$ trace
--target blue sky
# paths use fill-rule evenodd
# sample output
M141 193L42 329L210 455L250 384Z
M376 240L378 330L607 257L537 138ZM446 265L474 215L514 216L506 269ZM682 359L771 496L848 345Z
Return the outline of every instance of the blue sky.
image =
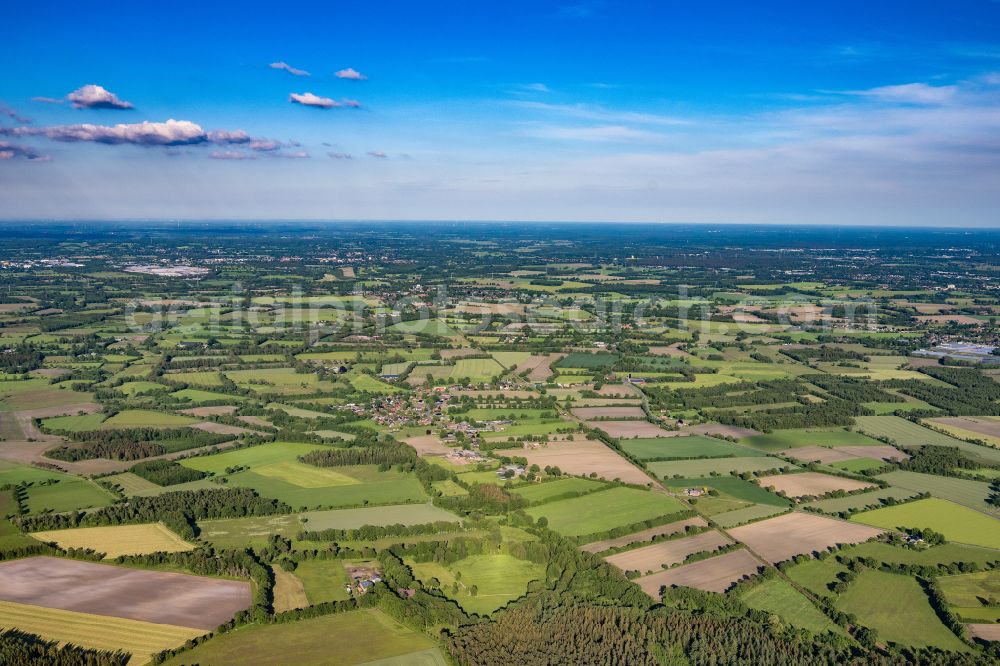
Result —
M235 3L23 3L7 9L0 57L6 65L0 84L0 217L19 219L473 219L947 225L1000 226L1000 3L981 0L943 2L583 2L345 2L271 4Z

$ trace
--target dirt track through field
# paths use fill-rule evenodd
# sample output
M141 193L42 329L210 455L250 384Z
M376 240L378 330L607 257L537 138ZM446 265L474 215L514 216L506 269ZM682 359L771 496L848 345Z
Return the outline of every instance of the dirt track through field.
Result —
M250 606L251 599L251 583L225 580L177 573L150 571L43 556L0 563L0 599L38 606L210 630L227 621L237 612Z

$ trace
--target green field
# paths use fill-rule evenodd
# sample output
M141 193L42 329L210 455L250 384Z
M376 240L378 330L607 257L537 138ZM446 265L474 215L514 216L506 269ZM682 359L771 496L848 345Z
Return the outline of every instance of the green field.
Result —
M789 579L817 596L830 597L834 594L829 588L829 584L837 582L838 574L846 572L847 568L837 562L833 557L822 560L810 559L790 567L785 572Z
M551 367L562 368L581 368L592 370L607 368L616 362L618 356L614 354L603 353L572 352L555 362Z
M666 479L676 475L682 477L694 477L707 476L714 473L726 475L733 471L739 473L751 471L760 471L785 467L797 469L795 465L780 459L764 456L753 456L711 459L702 459L656 462L647 463L647 467L656 475Z
M45 470L37 467L0 460L0 486L9 485L16 485L20 483L38 483L50 480L59 480L67 482L77 481L78 478L60 472Z
M253 468L256 474L288 483L303 488L320 488L332 486L353 485L360 483L360 481L349 476L341 473L332 468L322 468L295 461L286 460Z
M326 560L313 559L300 562L294 572L295 577L301 581L309 604L316 604L331 601L344 600L350 598L350 594L346 591L345 586L351 583L344 562L336 559Z
M939 476L915 472L903 471L896 471L880 475L878 478L888 482L892 485L916 492L928 492L937 497L948 500L976 510L992 513L1000 512L1000 508L986 502L992 494L988 483L978 481Z
M263 496L281 500L298 509L308 509L393 504L424 501L428 499L421 484L412 473L404 473L394 470L379 472L376 465L337 467L337 474L352 479L355 483L307 487L278 478L266 475L268 468L264 466L254 470L240 472L227 477L229 485L253 488Z
M993 603L991 607L991 600L1000 600L1000 571L994 570L957 575L941 576L936 579L941 591L949 605L955 608L956 612L962 613L964 609L973 609L990 608L995 612L999 611Z
M488 381L494 377L503 374L505 370L497 361L491 358L472 358L468 359L457 359L453 365L419 365L410 374L421 379L427 374L431 374L435 379L449 379L459 380L467 378L473 382L481 382Z
M787 509L784 507L766 504L752 504L745 507L712 514L712 520L724 529L737 526L750 521L775 515L783 512Z
M749 607L779 616L786 624L818 634L829 631L843 635L843 630L835 624L790 584L780 579L773 579L755 586L741 595L741 599Z
M273 442L222 453L185 459L181 461L182 465L205 472L211 472L217 474L223 474L225 469L231 467L244 466L252 468L283 462L295 462L298 457L311 451L324 448L323 445L292 442Z
M103 413L88 414L46 418L42 420L43 427L49 430L76 432L88 431L95 430L101 427L106 417Z
M34 544L33 539L22 533L6 516L12 516L17 514L17 504L13 495L13 491L0 491L0 549L14 548Z
M806 505L827 513L835 514L839 512L860 509L870 505L878 505L880 500L890 498L901 500L915 496L917 492L899 488L890 487L876 489L872 491L840 498L833 498L811 502Z
M532 503L542 503L559 496L570 493L588 493L607 486L602 482L583 478L571 477L543 483L538 483L515 488L511 491Z
M857 432L852 432L842 429L824 428L808 429L781 430L771 433L753 436L741 439L739 443L770 452L792 448L817 445L828 446L863 446L878 445L882 443Z
M406 333L413 333L443 337L452 337L458 335L455 331L451 329L443 319L425 319L423 320L417 320L401 322L390 326L388 330Z
M985 567L1000 561L1000 551L993 549L956 543L947 543L920 550L889 545L878 540L844 548L841 552L847 557L869 557L881 562L892 564L910 564L934 566L964 562L975 563L981 567Z
M620 446L624 451L641 460L664 458L691 458L732 456L737 457L760 456L765 455L755 450L718 439L700 435L642 439L621 439Z
M932 497L900 505L882 508L857 514L851 517L852 521L889 529L908 528L930 528L944 535L950 541L1000 549L1000 524L996 520L961 505Z
M706 487L713 488L734 498L746 502L784 506L791 505L790 501L782 498L759 486L739 478L730 476L721 476L717 477L693 477L676 479L672 478L663 480L671 488L689 488Z
M881 459L869 458L859 458L855 459L832 463L830 466L834 468L856 473L877 469L885 466L886 463Z
M608 490L576 498L557 501L527 509L526 513L536 519L543 516L548 519L549 527L567 536L579 536L592 534L681 511L684 507L680 502L661 493L622 487L617 487Z
M29 514L36 514L50 512L65 512L80 509L109 506L116 498L92 481L76 477L72 477L49 485L33 485L27 489Z
M246 397L189 388L173 392L170 396L178 400L188 401L194 404L223 401L238 402L247 401Z
M259 546L267 543L270 534L279 534L286 537L293 537L303 528L297 514L284 515L199 521L198 525L201 531L199 537L217 548L244 548L248 546Z
M877 630L879 640L915 647L934 647L966 653L970 648L950 631L937 616L917 581L910 577L869 570L861 573L836 602L837 609L857 615L860 624Z
M471 556L447 566L431 562L410 564L415 576L425 583L432 578L437 579L443 592L458 602L467 612L486 615L524 594L528 583L533 580L545 580L545 566L525 560L518 559L506 554L486 554ZM478 587L476 595L470 594L473 586ZM455 582L459 588L457 593L453 592Z
M431 638L408 629L377 610L362 610L313 618L292 623L245 626L215 638L164 663L173 666L185 664L239 664L243 666L266 666L287 663L290 655L294 655L294 663L299 666L351 665L377 661L380 666L445 666L446 662Z
M352 529L368 525L382 526L399 524L413 525L437 522L460 522L460 517L430 504L405 504L401 505L307 512L301 515L305 530L318 531L329 529Z
M188 416L145 410L126 410L116 414L104 421L101 427L105 429L140 427L178 427L195 423L199 420Z
M449 479L450 480L436 481L431 483L433 489L439 493L443 497L455 497L467 495L468 491L457 483Z
M902 418L894 416L863 416L856 418L858 430L877 436L887 437L901 446L909 446L934 445L955 447L972 456L981 458L995 464L1000 462L1000 449L972 444L929 429Z

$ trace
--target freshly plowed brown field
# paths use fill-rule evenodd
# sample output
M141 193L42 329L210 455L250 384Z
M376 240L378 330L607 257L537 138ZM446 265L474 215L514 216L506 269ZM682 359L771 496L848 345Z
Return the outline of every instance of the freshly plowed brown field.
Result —
M881 534L883 530L807 513L795 512L773 518L730 529L728 533L768 561L774 563L790 559L796 555L821 551L837 544L853 544L863 542Z
M24 604L208 630L213 629L251 604L251 583L177 573L142 570L53 557L41 556L0 563L0 599Z
M661 587L684 586L702 590L721 593L740 580L757 573L762 564L743 548L722 555L649 575L635 580L645 592L655 599L659 599Z

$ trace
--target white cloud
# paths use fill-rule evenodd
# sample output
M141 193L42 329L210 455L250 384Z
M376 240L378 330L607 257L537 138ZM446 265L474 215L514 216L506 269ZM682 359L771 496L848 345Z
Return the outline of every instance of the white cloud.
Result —
M70 93L67 98L75 108L102 109L115 109L119 110L132 109L133 105L129 102L123 100L113 93L98 85L88 84Z
M273 69L285 71L294 76L310 76L311 74L307 71L293 67L282 61L270 63L269 67Z
M338 78L348 80L359 81L366 80L367 77L354 69L349 67L335 72L335 76Z
M540 125L524 129L522 134L536 138L560 140L570 140L594 142L603 142L649 140L662 138L654 133L621 125L575 126L560 126Z
M386 153L380 150L373 150L366 153L371 157L380 159L384 159L388 157Z
M39 154L34 149L4 141L0 141L0 160L6 160L23 159L31 161L47 161L51 158Z
M240 144L249 143L253 138L243 130L227 131L229 130L216 130L208 133L208 139L214 143L227 144Z
M198 144L209 140L208 134L198 125L189 121L170 119L164 122L148 122L108 126L85 124L65 125L42 128L36 133L55 141L68 142L92 142L115 145L120 144L130 144L150 146L170 146Z
M602 107L580 104L576 105L560 104L532 101L511 101L509 103L519 108L543 112L559 116L612 123L628 123L669 126L680 126L693 124L691 120L674 116L628 111L610 110Z
M283 151L268 153L269 156L278 158L299 159L306 159L310 158L310 154L304 150L300 150L296 151Z
M338 152L328 152L327 154L331 159L346 160L353 159L352 155L348 153Z
M873 98L883 102L930 105L947 103L952 100L958 90L957 86L952 85L944 86L933 86L923 83L908 83L910 84L891 85L856 91L848 91L847 94Z
M239 151L231 150L225 151L215 151L210 154L210 158L218 160L232 160L236 161L249 160L255 160L257 156Z
M300 105L327 109L341 106L341 104L332 98L318 96L310 92L306 92L301 94L295 93L290 94L289 99L290 103L300 104Z

